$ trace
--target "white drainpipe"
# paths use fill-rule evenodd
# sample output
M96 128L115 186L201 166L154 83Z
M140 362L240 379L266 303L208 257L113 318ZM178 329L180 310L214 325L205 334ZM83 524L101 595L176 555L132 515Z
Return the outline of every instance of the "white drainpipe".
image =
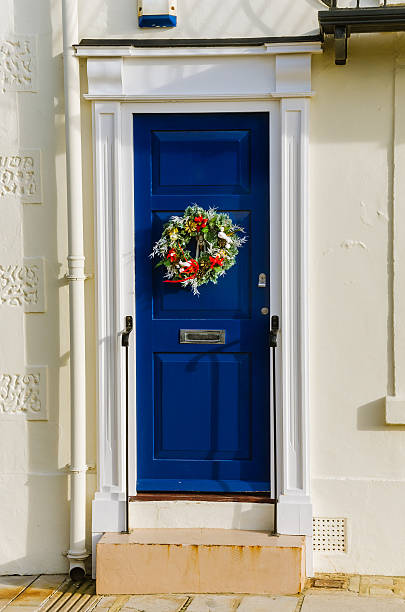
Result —
M85 575L84 561L89 555L85 548L86 525L86 428L85 337L84 263L83 234L82 171L81 142L80 94L79 59L75 57L73 45L78 42L78 0L62 0L64 75L66 146L68 228L68 240L69 244L68 261L69 298L70 308L70 363L71 397L71 458L70 541L68 556L70 563L70 575L73 580L83 579Z

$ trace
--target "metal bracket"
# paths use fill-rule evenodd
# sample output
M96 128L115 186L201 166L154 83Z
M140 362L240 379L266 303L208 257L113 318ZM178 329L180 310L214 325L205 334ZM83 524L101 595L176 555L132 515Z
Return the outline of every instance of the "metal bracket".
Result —
M277 315L273 315L271 318L270 342L270 347L272 348L276 348L277 346L277 337L279 330L279 318Z
M81 281L81 280L85 281L89 279L93 279L94 278L94 274L89 274L83 273L83 275L72 274L66 273L63 278L65 280L68 282L73 281Z
M345 65L347 60L347 53L348 47L347 43L348 35L348 31L346 26L336 26L334 34L335 46L335 65Z
M351 34L382 32L399 32L405 31L405 9L403 4L388 5L387 0L380 0L379 6L370 6L366 7L360 6L360 0L356 0L355 6L339 7L337 0L322 0L330 9L317 12L322 40L328 35L333 35L335 47L335 65L346 65L348 46L347 41Z
M126 325L125 329L121 332L122 334L122 343L121 343L123 347L128 347L129 345L129 337L133 329L133 317L131 316L126 316L125 321L125 325Z

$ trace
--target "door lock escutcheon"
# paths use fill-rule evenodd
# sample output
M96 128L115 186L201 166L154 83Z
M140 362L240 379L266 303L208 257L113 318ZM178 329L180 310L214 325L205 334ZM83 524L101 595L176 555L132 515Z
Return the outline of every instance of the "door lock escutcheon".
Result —
M261 288L266 288L267 284L267 278L265 273L260 273L258 279L258 287Z

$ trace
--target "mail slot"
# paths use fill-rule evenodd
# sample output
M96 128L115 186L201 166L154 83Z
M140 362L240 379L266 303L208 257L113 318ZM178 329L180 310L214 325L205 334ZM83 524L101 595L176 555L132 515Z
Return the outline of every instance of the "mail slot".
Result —
M198 330L180 329L180 344L225 344L225 330Z

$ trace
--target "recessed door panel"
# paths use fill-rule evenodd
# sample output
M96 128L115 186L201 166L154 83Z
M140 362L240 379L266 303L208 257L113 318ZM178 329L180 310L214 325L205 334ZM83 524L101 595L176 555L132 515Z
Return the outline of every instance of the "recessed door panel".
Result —
M213 460L249 459L251 446L250 407L250 358L248 354L240 353L219 353L214 351L178 354L156 354L154 366L154 407L155 439L154 458L208 461L212 468ZM183 390L179 395L179 379ZM221 410L223 405L227 405L227 411Z
M224 131L218 130L156 131L152 133L152 190L154 194L168 194L190 193L194 194L245 193L249 192L250 186L250 132L246 130L242 131L234 130Z

